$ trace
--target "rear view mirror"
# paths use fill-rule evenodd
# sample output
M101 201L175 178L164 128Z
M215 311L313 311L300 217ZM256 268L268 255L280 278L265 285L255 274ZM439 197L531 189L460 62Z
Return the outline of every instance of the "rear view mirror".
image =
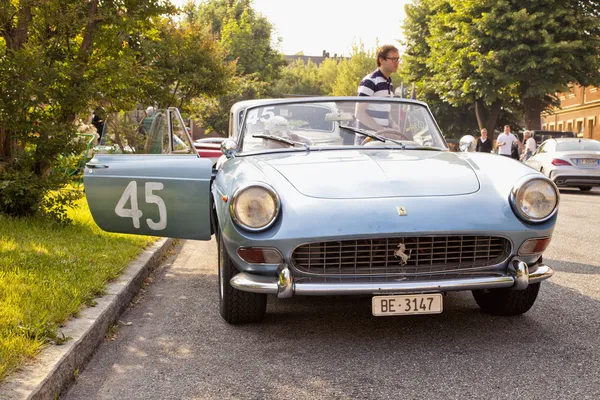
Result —
M325 120L328 121L354 121L354 115L351 113L338 111L333 113L329 113L325 115Z

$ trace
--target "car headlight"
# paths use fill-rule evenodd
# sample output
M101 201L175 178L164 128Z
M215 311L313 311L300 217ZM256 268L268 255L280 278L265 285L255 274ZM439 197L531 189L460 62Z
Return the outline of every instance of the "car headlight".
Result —
M270 186L260 183L255 183L239 189L234 193L230 207L231 215L236 224L245 229L251 231L260 231L268 228L273 224L279 214L280 204L278 196Z
M520 180L512 189L510 198L512 207L517 216L527 222L537 223L546 221L550 218L557 212L559 201L559 193L557 187L549 180L545 178L533 176L529 176Z

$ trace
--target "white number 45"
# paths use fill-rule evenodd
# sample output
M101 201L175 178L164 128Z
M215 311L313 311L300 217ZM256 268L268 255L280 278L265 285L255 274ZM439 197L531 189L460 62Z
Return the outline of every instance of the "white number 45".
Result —
M140 229L140 219L143 215L142 211L138 209L137 192L137 181L131 181L126 188L118 202L115 208L115 212L117 216L127 218L132 218L133 225L136 229ZM158 190L162 190L164 187L163 183L157 182L147 182L145 185L145 199L146 203L153 203L158 206L159 214L159 221L155 222L148 218L146 222L149 228L153 230L162 230L166 228L167 224L167 216L165 203L162 198L154 194L153 191ZM130 201L131 208L126 210L125 206L128 200Z

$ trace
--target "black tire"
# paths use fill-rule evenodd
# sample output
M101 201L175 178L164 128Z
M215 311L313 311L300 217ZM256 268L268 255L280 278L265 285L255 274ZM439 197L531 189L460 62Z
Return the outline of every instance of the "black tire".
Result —
M579 186L580 191L586 192L591 190L593 188L590 186Z
M232 262L222 241L222 236L217 234L218 238L219 296L219 308L220 314L225 321L231 324L240 324L257 322L263 319L266 311L267 295L263 294L240 291L232 287L230 283L231 278L239 272Z
M540 283L530 284L525 290L511 290L506 288L498 289L476 290L472 291L475 300L483 312L495 315L504 316L513 316L520 315L526 312L532 307L536 300L540 287Z

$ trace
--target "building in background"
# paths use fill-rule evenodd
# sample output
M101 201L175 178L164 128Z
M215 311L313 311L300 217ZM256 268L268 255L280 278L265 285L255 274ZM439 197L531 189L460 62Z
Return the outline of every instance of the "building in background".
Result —
M542 130L559 131L569 131L576 132L579 137L596 139L600 141L600 130L598 127L600 120L600 91L598 87L591 86L585 87L577 85L571 85L568 92L559 93L560 107L548 112L542 113Z
M321 56L307 56L302 54L290 55L284 55L284 59L288 64L296 61L297 60L302 60L306 65L310 59L318 67L325 59L330 58L330 53L325 50L324 49ZM332 58L337 59L349 59L349 57L339 57L335 53Z

